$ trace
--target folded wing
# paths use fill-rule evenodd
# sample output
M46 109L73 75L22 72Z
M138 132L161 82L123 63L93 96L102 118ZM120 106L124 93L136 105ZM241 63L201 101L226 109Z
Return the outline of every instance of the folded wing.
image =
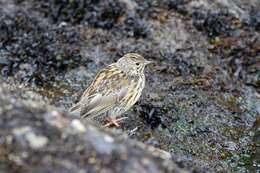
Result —
M109 66L98 74L93 82L89 87L83 94L79 103L78 103L71 109L72 111L77 110L79 110L82 117L92 118L96 116L104 113L112 109L127 95L128 89L130 83L126 76L122 73L122 71L112 66Z

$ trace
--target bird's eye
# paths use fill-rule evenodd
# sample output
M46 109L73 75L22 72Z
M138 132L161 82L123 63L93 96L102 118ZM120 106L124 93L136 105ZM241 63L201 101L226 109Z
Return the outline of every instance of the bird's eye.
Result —
M141 65L139 64L141 63L136 63L137 66Z

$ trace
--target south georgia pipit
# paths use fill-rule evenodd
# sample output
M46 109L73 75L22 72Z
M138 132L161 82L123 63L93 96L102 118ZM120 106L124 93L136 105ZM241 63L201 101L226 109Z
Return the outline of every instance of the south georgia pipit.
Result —
M84 92L79 102L74 105L70 110L72 112L79 112L81 117L91 119L103 115L107 117L107 121L108 123L104 126L107 127L113 125L119 127L119 122L127 118L128 117L123 117L116 119L121 115L128 110L137 102L140 97L145 85L145 78L144 69L148 64L153 63L153 61L149 61L140 55L136 53L128 53L122 57L116 62L109 65L98 73L93 81L90 85Z

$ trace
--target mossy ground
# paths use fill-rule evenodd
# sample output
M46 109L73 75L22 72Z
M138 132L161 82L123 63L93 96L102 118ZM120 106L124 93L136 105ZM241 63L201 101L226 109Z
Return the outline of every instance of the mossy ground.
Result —
M8 1L0 0L0 25L0 67L2 80L10 85L22 85L24 89L34 94L41 95L45 101L62 109L67 109L77 100L99 70L108 64L113 62L127 52L137 52L149 59L155 60L157 64L147 69L147 85L141 99L128 114L129 118L122 126L124 131L128 132L138 127L137 131L133 133L130 137L171 152L177 162L184 167L205 171L230 171L237 172L250 171L254 172L260 169L259 156L259 63L260 53L259 26L259 5L257 1L253 1L245 6L241 1L235 1L229 4L214 2L209 4L206 0L199 3L191 1L138 1L109 1L40 1Z

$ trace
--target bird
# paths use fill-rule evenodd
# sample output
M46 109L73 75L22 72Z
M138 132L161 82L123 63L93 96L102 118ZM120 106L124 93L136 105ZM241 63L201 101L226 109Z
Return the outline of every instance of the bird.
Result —
M117 118L127 111L138 101L145 86L145 75L144 70L147 64L150 64L155 62L147 60L139 54L135 53L127 53L116 62L109 65L100 71L92 82L82 95L78 103L70 108L70 112L79 112L81 117L81 118L85 118L92 119L99 116L106 115L108 123L104 126L107 127L113 125L120 128L119 122L127 118L128 117Z

